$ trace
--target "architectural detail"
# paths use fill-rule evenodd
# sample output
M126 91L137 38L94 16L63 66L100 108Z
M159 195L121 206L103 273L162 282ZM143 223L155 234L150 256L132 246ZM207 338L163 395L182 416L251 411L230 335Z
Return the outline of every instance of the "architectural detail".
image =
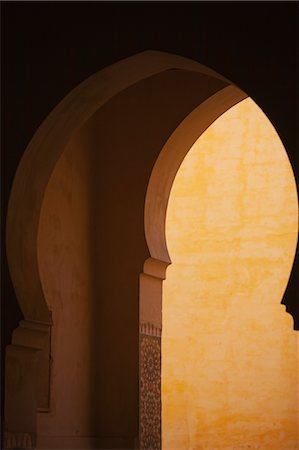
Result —
M157 327L154 325L150 323L140 323L140 334L145 335L159 337L161 337L161 327Z
M140 449L145 450L157 450L161 449L161 337L141 333L140 336L140 420ZM149 330L159 330L150 324L146 324L146 332Z
M166 222L166 214L168 202L172 185L178 170L184 158L194 143L205 130L220 116L234 105L247 98L247 94L242 91L233 85L229 85L218 91L197 106L179 125L170 136L161 150L151 174L146 194L144 218L146 239L152 257L147 260L145 265L146 273L157 273L160 277L161 267L164 271L164 279L167 265L171 262L167 247L165 228Z
M156 51L146 51L118 62L94 74L71 91L53 110L37 130L25 151L16 174L10 195L7 215L6 230L6 242L8 263L15 291L22 311L26 319L40 321L46 323L52 323L51 315L41 285L37 255L37 237L42 204L46 188L52 173L59 158L74 134L104 105L118 94L128 88L153 76L174 69L203 74L209 79L217 80L217 84L225 86L229 82L213 71L195 61L178 56ZM39 173L38 178L32 175Z
M161 449L161 343L162 321L162 284L166 274L166 270L169 264L153 258L148 258L144 264L144 272L140 276L140 291L139 306L140 306L139 329L140 335L139 340L139 437L141 450L157 450Z
M44 324L28 321L21 321L19 327L13 332L12 344L6 348L5 375L6 384L5 397L5 448L20 448L25 449L34 447L36 439L36 414L38 409L48 410L49 404L49 379L50 363L49 358L50 336L50 327Z
M25 433L17 432L13 433L9 432L5 432L4 441L4 448L7 449L33 449L35 446L35 437L30 433Z
M234 86L230 85L208 98L186 117L169 138L162 149L152 171L147 190L145 205L145 234L151 257L144 262L144 272L140 277L139 318L140 322L140 347L139 357L140 395L139 402L140 450L157 450L161 448L161 344L162 314L162 285L165 278L167 268L171 262L167 247L165 228L167 204L174 179L182 161L193 144L197 139L211 124L220 115L234 105L248 96Z

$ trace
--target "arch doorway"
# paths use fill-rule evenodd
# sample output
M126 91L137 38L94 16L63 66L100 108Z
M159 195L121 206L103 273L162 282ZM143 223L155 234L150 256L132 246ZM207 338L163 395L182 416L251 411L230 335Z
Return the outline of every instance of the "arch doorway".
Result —
M166 208L173 180L184 157L194 142L218 116L248 96L228 80L195 62L173 55L148 51L119 62L94 75L76 88L56 107L37 131L26 149L15 178L9 202L7 221L7 252L11 276L24 318L13 334L12 343L6 350L6 379L5 404L6 448L126 448L159 449L161 445L161 418L160 369L162 285L166 269L170 262L165 237Z
M184 159L173 184L168 205L166 225L167 243L172 262L167 272L163 296L162 371L162 441L164 450L181 449L230 449L259 448L265 450L298 448L298 411L299 407L298 386L298 335L293 329L293 322L280 303L290 275L296 248L298 229L298 204L295 180L284 147L268 119L252 100L248 98L224 113L196 141Z

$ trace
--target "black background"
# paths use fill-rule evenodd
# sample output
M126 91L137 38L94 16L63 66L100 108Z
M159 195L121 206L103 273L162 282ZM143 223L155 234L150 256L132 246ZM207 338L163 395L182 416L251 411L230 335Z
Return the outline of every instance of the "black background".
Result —
M298 98L298 35L295 27L298 22L298 2L159 2L1 2L2 84L2 247L2 349L10 342L12 330L22 318L7 269L4 246L4 233L7 204L14 175L23 152L37 128L57 103L73 88L90 75L119 60L144 50L160 50L188 57L212 68L232 81L251 96L264 111L274 125L286 148L298 181L298 142L296 132L296 110ZM299 328L298 292L298 260L283 301L296 318L295 326Z

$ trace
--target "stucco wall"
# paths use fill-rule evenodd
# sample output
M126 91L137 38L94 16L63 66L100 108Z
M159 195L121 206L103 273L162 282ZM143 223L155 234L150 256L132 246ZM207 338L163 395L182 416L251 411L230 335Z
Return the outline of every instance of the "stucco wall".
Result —
M297 238L297 201L295 185L290 165L280 140L266 117L251 100L247 99L227 112L212 125L194 145L184 160L173 185L167 215L167 242L173 264L168 268L163 300L162 369L162 437L164 450L192 449L201 450L238 450L250 448L265 450L293 450L298 448L298 334L293 331L293 321L280 303L291 270Z
M92 225L94 221L93 208L91 202L92 182L90 153L77 142L69 146L62 155L52 175L46 192L40 221L39 238L39 258L41 277L45 294L49 307L53 314L51 383L50 398L50 412L38 414L38 447L68 447L72 439L74 448L79 438L93 436L90 417L92 413L92 385L91 370L94 359L92 352L92 305L94 300L93 283L94 274L92 244Z

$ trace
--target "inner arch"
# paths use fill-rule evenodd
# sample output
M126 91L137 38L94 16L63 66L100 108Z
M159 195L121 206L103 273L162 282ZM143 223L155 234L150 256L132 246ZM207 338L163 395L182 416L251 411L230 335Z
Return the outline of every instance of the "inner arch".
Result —
M170 196L166 221L166 234L168 250L173 264L168 269L163 298L162 373L162 435L163 449L230 449L252 448L289 450L298 444L298 336L294 331L291 317L285 314L281 302L293 264L298 232L298 208L296 187L292 170L283 145L268 119L252 100L248 98L230 109L212 124L195 143L184 160L175 179Z

